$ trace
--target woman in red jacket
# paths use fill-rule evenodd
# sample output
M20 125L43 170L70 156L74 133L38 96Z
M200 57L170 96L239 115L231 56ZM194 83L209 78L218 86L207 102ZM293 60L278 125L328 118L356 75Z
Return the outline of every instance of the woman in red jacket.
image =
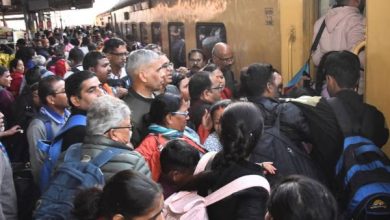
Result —
M179 96L169 93L165 93L158 96L153 100L148 117L150 124L148 128L149 134L136 149L139 153L143 155L148 164L152 174L152 179L156 181L159 179L161 173L160 160L160 153L167 141L180 138L187 142L202 154L206 152L200 144L198 135L191 129L187 127L188 113L188 105Z
M25 69L23 61L20 59L16 59L16 58L10 62L10 68L11 76L12 80L10 88L8 89L16 98L19 94L20 88L24 75L24 71Z

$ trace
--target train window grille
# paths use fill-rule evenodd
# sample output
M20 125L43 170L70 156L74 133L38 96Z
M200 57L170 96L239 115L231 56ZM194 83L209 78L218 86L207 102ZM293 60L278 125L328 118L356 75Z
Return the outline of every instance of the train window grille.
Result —
M183 23L177 22L170 22L172 23L168 23L169 43L170 60L175 64L175 67L186 66L186 59L185 38L185 28Z
M139 43L139 37L138 32L137 23L133 23L131 24L132 30L132 38L135 40L133 41L138 41Z

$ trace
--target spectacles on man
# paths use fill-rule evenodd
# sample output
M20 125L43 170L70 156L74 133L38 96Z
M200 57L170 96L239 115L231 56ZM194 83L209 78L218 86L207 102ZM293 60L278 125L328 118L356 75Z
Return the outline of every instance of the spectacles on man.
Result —
M133 130L133 126L131 125L129 126L122 126L114 127L110 128L103 133L105 134L111 130L122 129L129 129L127 130L132 131Z
M234 57L232 56L233 57L223 58L215 55L218 59L225 63L233 62L234 61Z
M169 68L173 68L174 64L172 62L168 62L163 64L162 65L162 66L157 69L157 73L158 72L163 69Z
M51 94L55 95L60 94L65 94L66 93L65 89L59 91L55 91Z
M224 88L224 86L220 85L219 86L210 88L212 90L222 91Z
M178 111L174 112L171 112L171 114L176 115L181 115L187 117L189 114L189 112L187 111L184 112Z
M110 54L121 57L128 57L129 55L129 53L127 52L121 53L117 53L111 52Z

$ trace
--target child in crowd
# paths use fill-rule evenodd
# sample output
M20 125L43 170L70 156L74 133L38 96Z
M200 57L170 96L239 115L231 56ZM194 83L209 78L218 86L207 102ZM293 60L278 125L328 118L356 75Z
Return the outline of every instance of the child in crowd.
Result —
M164 198L168 198L172 194L176 192L179 188L187 182L192 175L195 169L200 158L198 151L185 141L179 139L168 141L165 147L162 151L160 157L161 168L162 172L159 181L163 189L164 193Z

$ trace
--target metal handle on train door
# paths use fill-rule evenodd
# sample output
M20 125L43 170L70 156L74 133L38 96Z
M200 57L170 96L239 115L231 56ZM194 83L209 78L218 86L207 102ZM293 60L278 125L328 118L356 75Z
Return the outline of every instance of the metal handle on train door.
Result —
M287 80L291 80L293 76L293 46L292 48L294 41L295 43L296 37L296 31L295 26L291 26L290 29L290 31L288 43L288 69L289 79Z

